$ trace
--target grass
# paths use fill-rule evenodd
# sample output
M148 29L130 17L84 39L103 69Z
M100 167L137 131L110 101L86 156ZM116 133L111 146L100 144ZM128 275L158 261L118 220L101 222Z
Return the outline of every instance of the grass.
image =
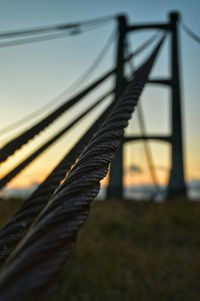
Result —
M62 273L57 281L57 289L52 301L109 301L152 301L169 301L200 300L200 287L199 283L200 273L200 204L192 202L149 203L141 202L115 201L117 202L94 202L89 218L79 235L74 256L65 266ZM1 210L1 216L6 215L9 208Z
M86 224L81 230L77 244L75 255L65 268L59 280L57 290L54 301L100 301L104 300L127 301L131 300L141 301L146 300L151 301L169 301L200 300L200 288L199 284L200 274L200 204L196 203L177 202L173 203L161 203L109 202L94 202L92 211Z

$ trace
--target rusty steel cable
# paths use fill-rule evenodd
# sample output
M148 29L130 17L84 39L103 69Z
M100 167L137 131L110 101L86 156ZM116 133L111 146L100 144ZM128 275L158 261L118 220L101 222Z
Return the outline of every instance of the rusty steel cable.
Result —
M108 78L116 72L117 68L114 68L106 73L100 78L94 82L85 89L83 90L77 95L71 98L66 101L60 106L52 112L30 128L29 128L10 141L5 144L0 150L0 163L1 163L7 160L9 156L13 155L13 154L25 144L27 143L47 127L52 123L64 113L71 107L77 103L77 102L88 94ZM124 60L124 64L130 60L135 56L148 47L155 40L156 36L153 36L146 41L141 45L128 57Z
M85 221L89 213L90 203L98 193L100 186L100 181L104 178L108 171L109 165L114 156L123 136L125 127L126 127L145 85L154 62L160 49L163 40L162 38L144 65L135 73L135 77L128 86L123 94L119 99L115 107L106 119L100 128L90 141L75 164L70 171L62 184L39 215L24 238L8 258L0 275L0 291L1 301L21 300L19 301L45 300L51 294L55 284L55 280L63 265L71 255L75 245L78 231Z
M2 178L0 180L0 190L21 172L31 163L50 147L72 128L77 123L89 113L94 109L104 100L114 92L114 89L106 93L101 97L93 104L86 110L78 116L70 123L60 130L51 138L46 142L40 146L35 150L21 162L18 164Z

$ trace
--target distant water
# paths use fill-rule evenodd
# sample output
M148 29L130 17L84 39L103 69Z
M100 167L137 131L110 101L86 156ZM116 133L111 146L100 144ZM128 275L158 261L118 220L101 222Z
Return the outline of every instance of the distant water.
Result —
M165 198L166 194L166 186L161 186L160 189L161 193L158 195L155 190L154 186L150 185L142 185L140 186L135 186L127 188L124 189L124 197L128 199L141 200L145 200L154 199L158 201L162 201ZM20 188L12 189L6 189L1 192L0 196L3 197L9 198L10 197L19 197L25 199L37 188L38 184L35 184L25 189L18 189ZM195 181L191 181L188 185L188 198L195 200L200 200L200 181L198 180L193 180ZM106 188L102 186L99 193L97 198L101 200L105 199L106 195Z
M164 199L165 197L165 187L163 187L162 186L160 195L157 195L157 194L154 187L149 185L150 186L146 185L147 186L137 186L126 188L124 190L124 197L127 199L142 200L149 200L153 198L159 200L159 201ZM102 200L105 199L106 195L106 188L104 187L102 187L97 197L97 198Z
M145 185L140 186L136 186L127 188L124 189L124 197L128 199L132 199L140 201L141 200L149 200L153 199L157 201L161 201L165 199L166 195L166 186L161 186L160 188L160 192L158 195L157 193L152 185ZM188 185L187 189L188 191L188 198L192 200L200 200L200 185L197 187L191 186L193 185ZM98 199L102 199L101 200L105 199L106 195L106 188L102 187L98 195Z

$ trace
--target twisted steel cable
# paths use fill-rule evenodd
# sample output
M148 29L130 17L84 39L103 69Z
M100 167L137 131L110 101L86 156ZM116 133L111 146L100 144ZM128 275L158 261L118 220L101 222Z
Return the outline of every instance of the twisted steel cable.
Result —
M150 57L142 67L138 71L119 101L100 128L90 141L82 153L79 159L68 174L63 183L50 200L38 217L26 235L9 257L0 276L0 291L1 301L20 300L20 301L42 300L46 300L51 293L55 283L55 279L62 267L73 251L79 229L85 221L89 213L90 203L98 193L100 186L100 182L107 173L109 165L114 156L123 136L125 128L137 103L162 43L163 38L156 47Z
M52 123L63 114L71 107L77 103L77 102L88 94L94 89L98 86L117 71L116 67L108 72L74 97L73 97L66 101L59 107L51 113L36 124L31 127L18 136L7 143L0 149L0 163L6 161L8 157L12 155L25 144L32 139ZM153 36L136 49L137 50L124 60L124 64L130 60L135 56L145 49L155 40L155 36Z
M0 180L0 189L1 189L9 182L21 172L32 162L44 152L53 144L65 134L77 123L95 108L104 100L114 92L114 89L106 93L92 105L84 112L82 113L69 124L56 133L53 137L43 144L33 152L21 162L16 166L2 178Z
M0 230L0 267L2 266L7 258L14 249L18 243L25 234L32 223L37 216L44 207L58 186L72 166L83 150L85 146L102 123L114 106L114 101L108 107L99 117L81 138L75 145L64 157L61 161L56 167L48 176L44 181L29 198L25 201L23 205L4 227Z
M32 195L24 204L19 210L3 228L0 232L0 266L2 266L6 259L10 254L13 250L17 244L24 235L31 224L43 208L53 193L57 186L64 177L80 154L86 144L101 124L102 122L111 110L114 104L111 104L108 108L98 119L93 125L80 140L72 149L63 159L54 170ZM152 36L151 38L146 41L135 50L127 59L130 59L143 50L147 47L155 40L156 36Z
M112 109L114 104L111 104L108 108L98 119L93 125L80 140L72 149L63 159L47 178L31 196L11 219L2 229L0 232L0 266L2 266L6 259L10 254L13 250L17 244L24 235L31 224L43 208L53 193L57 186L64 177L80 154L86 144L95 132L107 115L110 110ZM130 56L129 59L130 59L135 55L139 53L151 44L155 40L156 36L154 35L137 48Z

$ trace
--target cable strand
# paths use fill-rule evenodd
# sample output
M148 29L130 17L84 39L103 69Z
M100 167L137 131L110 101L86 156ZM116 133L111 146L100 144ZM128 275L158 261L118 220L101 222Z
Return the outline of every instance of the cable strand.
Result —
M5 264L0 277L0 287L1 301L12 300L21 301L30 300L46 300L51 293L55 283L55 278L58 274L66 260L70 258L76 242L78 231L88 217L91 202L98 193L100 186L100 182L107 173L109 165L114 156L124 134L124 129L127 125L144 87L163 41L162 39L142 67L138 71L124 93L118 101L112 111L107 117L100 128L90 141L69 173L56 194L55 193L46 206L39 215L26 235L8 259Z

